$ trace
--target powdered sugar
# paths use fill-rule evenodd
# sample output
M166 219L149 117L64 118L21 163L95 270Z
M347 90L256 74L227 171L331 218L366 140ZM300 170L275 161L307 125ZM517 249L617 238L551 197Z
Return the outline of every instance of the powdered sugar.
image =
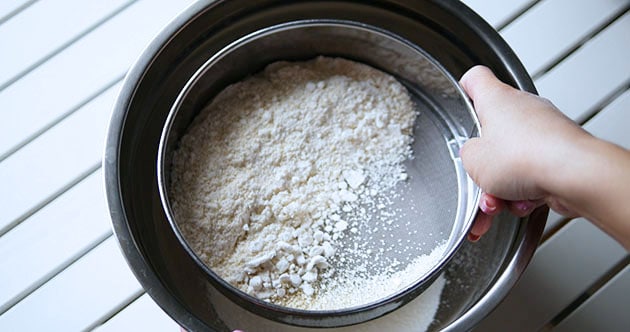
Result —
M402 162L411 157L412 128L416 114L407 90L392 77L367 66L345 60L320 57L311 61L299 63L278 62L269 66L261 73L226 88L194 121L174 154L169 195L176 219L185 237L200 258L219 275L235 286L259 298L283 305L306 309L336 309L363 304L388 295L410 284L425 272L442 253L441 248L407 266L401 266L362 246L361 239L379 231L370 226L370 220L377 218L381 228L397 220L396 212L390 208L396 186L408 179ZM361 262L379 259L378 265ZM361 296L369 289L372 297Z
M411 285L427 272L439 260L447 246L443 244L433 250L431 254L418 257L401 270L390 269L385 271L371 271L360 263L354 267L338 271L334 279L323 281L327 288L319 294L316 299L309 301L308 309L315 310L325 310L333 308L348 308L375 302L390 296Z

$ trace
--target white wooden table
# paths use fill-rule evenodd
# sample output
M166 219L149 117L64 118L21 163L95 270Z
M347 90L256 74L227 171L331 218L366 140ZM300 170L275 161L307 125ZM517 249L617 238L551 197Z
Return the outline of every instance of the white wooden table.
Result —
M154 35L193 0L0 0L0 331L68 331L96 329L102 331L178 331L178 326L145 293L128 268L113 237L106 205L100 164L106 128L114 99L127 69ZM630 0L466 0L465 2L495 27L513 48L532 76L541 95L550 99L569 116L595 135L630 149ZM630 331L630 254L612 239L583 219L567 220L552 213L538 251L519 283L502 304L478 327L477 331Z

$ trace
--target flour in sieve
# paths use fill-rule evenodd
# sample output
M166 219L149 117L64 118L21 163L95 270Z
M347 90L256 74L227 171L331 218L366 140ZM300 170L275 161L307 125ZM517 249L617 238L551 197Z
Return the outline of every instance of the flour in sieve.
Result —
M260 73L226 88L202 111L182 138L173 158L169 196L174 214L184 236L198 256L218 275L247 293L274 303L305 309L338 309L351 304L330 299L348 294L346 287L366 287L370 284L384 289L399 272L387 268L367 271L364 264L347 264L347 260L378 258L378 253L367 252L359 243L346 245L366 231L365 224L372 215L391 223L397 216L389 208L395 186L408 178L402 162L412 157L412 131L416 113L407 90L391 76L365 65L337 58L319 57L307 62L279 62L269 65ZM416 263L414 276L419 273L432 262ZM421 260L442 254L439 249Z

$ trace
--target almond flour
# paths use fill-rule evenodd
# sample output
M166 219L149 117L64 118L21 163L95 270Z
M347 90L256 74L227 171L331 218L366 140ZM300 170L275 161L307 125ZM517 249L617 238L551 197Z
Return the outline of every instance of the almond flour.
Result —
M429 269L442 254L444 248L438 247L430 255L419 257L409 265L396 268L396 262L385 262L377 269L360 262L379 259L379 254L363 247L361 239L374 231L368 223L371 218L378 218L384 226L397 220L396 212L389 208L395 193L394 187L408 179L402 162L412 157L411 149L413 124L417 114L406 88L391 76L365 65L337 58L320 57L306 62L278 62L270 65L258 74L226 88L196 118L174 153L169 196L175 217L186 239L197 254L213 271L239 289L266 301L297 308L319 310L345 308L375 301L410 284Z

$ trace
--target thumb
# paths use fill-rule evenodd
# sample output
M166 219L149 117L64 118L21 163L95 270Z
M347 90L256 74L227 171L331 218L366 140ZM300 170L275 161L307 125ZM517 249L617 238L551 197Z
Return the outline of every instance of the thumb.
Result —
M476 65L468 70L462 77L460 80L460 84L464 90L473 101L479 98L482 94L491 89L504 85L501 81L497 79L493 72L487 67L480 65Z
M506 92L512 89L512 88L499 80L490 69L484 66L478 65L468 70L461 78L460 83L463 89L472 101L480 122L483 127L486 123L487 119L492 115L492 112L497 110L496 103L500 100L499 97L504 96Z

